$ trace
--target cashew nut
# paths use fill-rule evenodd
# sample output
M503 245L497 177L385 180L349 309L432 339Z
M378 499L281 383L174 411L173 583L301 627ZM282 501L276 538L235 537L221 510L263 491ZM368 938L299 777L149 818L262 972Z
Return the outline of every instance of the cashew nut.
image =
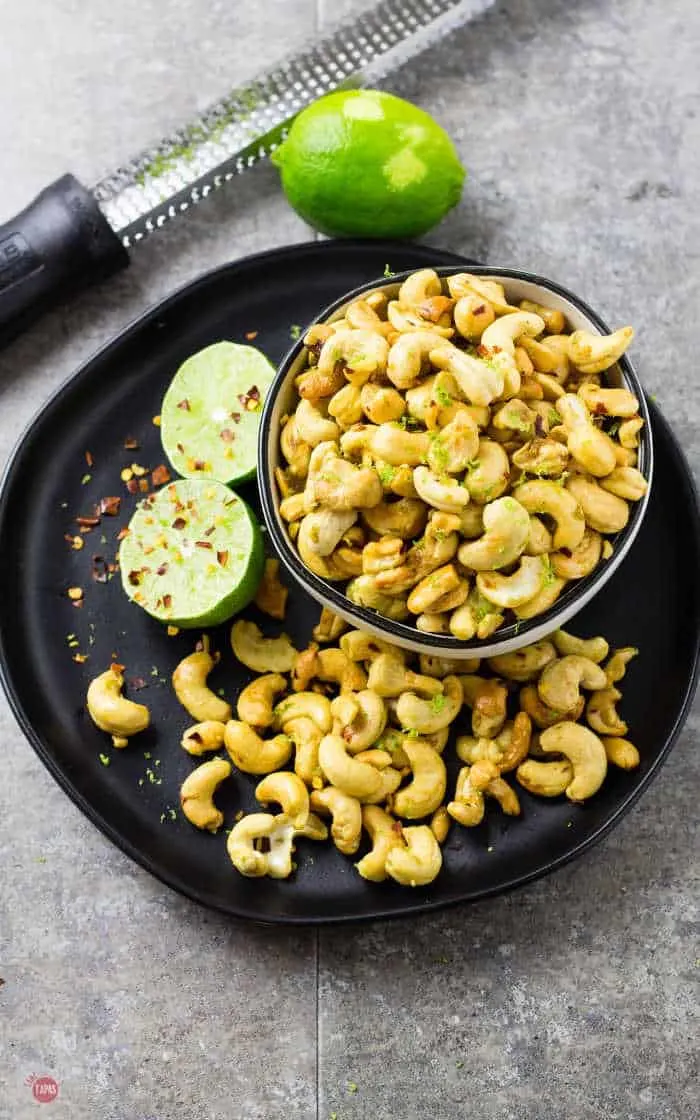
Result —
M610 534L620 532L626 525L629 518L629 507L624 500L605 490L597 483L573 474L566 482L566 489L578 504L589 526L601 533Z
M533 618L549 609L560 595L567 581L554 575L554 571L548 571L541 590L534 597L523 604L514 608L514 612L518 620L525 620Z
M544 322L546 331L554 335L560 335L564 330L566 325L564 315L560 310L549 308L532 301L522 300L519 305L522 310L534 313L540 316Z
M549 567L547 559L540 555L534 556L522 555L519 561L519 565L511 575L505 575L499 572L478 572L476 579L477 588L483 596L503 609L513 609L530 601L541 589Z
M256 678L245 687L239 695L237 703L237 711L239 720L257 728L266 728L272 725L274 719L273 708L275 697L287 689L287 679L279 673L270 673Z
M338 733L344 738L348 752L353 755L365 750L375 743L383 733L387 720L387 710L382 697L373 689L364 689L354 694L357 710L348 722L343 720L337 700L332 701L331 708L338 721Z
M453 419L432 435L427 457L429 466L437 474L461 474L479 453L479 431L478 426L467 410L463 409L457 412Z
M543 702L535 685L526 685L520 692L520 707L528 715L538 728L547 728L568 717L574 720L578 720L583 711L585 704L584 696L579 696L575 706L569 711L561 711L553 709Z
M323 733L314 720L304 716L299 716L284 722L284 734L288 736L294 746L294 772L309 788L320 788L324 782L319 763L319 748Z
M208 720L196 724L185 731L181 740L181 745L190 755L199 756L218 749L223 746L225 726L223 722Z
M639 501L647 491L648 483L640 471L632 466L618 466L605 478L601 480L600 485L603 489L620 498L629 501Z
M231 716L232 712L231 706L209 688L206 684L207 677L216 664L218 659L209 652L208 639L204 638L202 643L204 648L184 658L176 667L172 675L172 684L177 698L180 703L196 721L212 720L225 723Z
M377 584L377 577L370 575L357 576L346 585L346 596L355 604L376 610L382 615L395 621L404 621L409 615L406 599L399 596L385 594Z
M446 805L442 805L436 810L431 819L430 824L430 828L439 844L444 844L447 838L451 824L451 820L447 811Z
M287 734L279 734L268 740L264 740L246 723L230 719L225 726L224 745L235 765L244 772L255 774L268 774L280 769L285 765L292 753L292 742Z
M363 384L371 375L386 372L389 347L385 337L373 330L341 329L335 331L324 343L319 357L318 368L321 374L332 374L340 362L345 370L348 381Z
M475 675L464 675L459 678L462 688L464 704L472 708L472 729L475 736L482 738L493 738L501 731L507 716L507 687L495 679L485 679Z
M619 329L609 335L597 335L587 330L577 330L569 336L568 351L571 361L584 373L594 373L606 370L619 360L630 344L634 336L634 330L630 325Z
M432 351L444 343L444 336L440 333L430 329L403 332L390 348L387 367L387 376L396 388L403 390L410 389L420 378L422 369Z
M373 797L382 791L383 785L381 773L371 765L357 761L347 753L347 746L341 735L325 735L319 746L319 763L329 783L351 796L363 801Z
M354 384L344 384L331 398L328 404L328 413L336 421L337 427L344 432L362 421L363 413L361 389ZM342 436L341 438L341 447L345 449ZM338 439L337 435L331 438Z
M426 466L418 466L414 469L413 476L414 486L420 498L431 507L449 513L457 513L469 503L471 493L455 479L448 476L439 477Z
M436 837L428 825L410 827L402 829L403 844L392 847L386 856L385 869L389 876L401 885L413 887L426 885L436 878L442 866L442 853Z
M553 543L555 549L575 549L583 537L586 525L584 515L577 499L577 494L565 489L556 482L545 480L536 480L521 484L513 492L513 498L530 513L545 513L556 522Z
M565 790L566 796L573 801L584 800L593 795L601 787L607 772L607 759L605 750L600 738L591 731L579 724L568 721L564 721L542 732L540 736L540 748L547 753L563 754L572 763L574 774L573 779Z
M348 578L348 574L338 559L335 550L345 532L355 523L357 516L356 511L341 511L321 510L306 515L301 522L296 542L300 557L308 569L327 580L343 580Z
M624 770L633 770L640 764L640 756L636 747L629 741L623 738L604 736L602 740L608 762Z
M326 697L311 691L300 691L288 696L280 702L274 710L275 722L277 727L285 731L289 722L300 718L310 718L324 734L330 731L332 724L331 702Z
M372 508L363 511L362 518L372 531L383 537L387 536L404 539L412 539L420 535L424 529L427 519L427 511L423 503L416 499L403 498L391 503L383 502Z
M283 815L292 825L295 830L303 830L308 822L310 805L308 792L304 783L297 775L287 771L269 773L257 786L255 790L256 799L264 806L272 802L278 803L281 807Z
M568 713L575 707L580 695L579 687L589 690L600 690L606 687L607 679L602 668L586 657L572 654L552 661L544 669L540 677L537 687L540 698L549 708Z
M624 388L602 388L593 384L584 384L578 389L578 394L584 402L591 413L596 416L610 416L624 418L629 418L637 415L639 410L639 401L632 392Z
M483 820L485 809L484 792L490 782L498 778L499 772L497 765L489 761L483 760L475 763L471 766L463 766L458 775L454 800L447 805L448 814L465 827L475 827Z
M604 667L609 687L614 685L624 678L627 664L638 655L639 650L634 647L625 647L615 650Z
M330 608L323 606L319 620L313 630L312 636L316 642L325 643L329 643L335 641L340 638L349 627L349 623L338 615L333 612Z
M466 353L447 341L441 340L440 344L431 350L429 355L431 363L438 368L449 372L455 379L463 396L472 404L480 406L488 406L502 394L504 386L504 375L494 362L487 362ZM492 330L497 324L498 320L487 329Z
M261 877L267 875L273 878L287 878L293 871L292 861L295 831L293 826L283 817L278 817L265 813L253 813L245 816L235 824L228 836L227 851L232 863L240 873L247 877ZM268 844L269 850L263 852L255 846L264 841Z
M412 773L412 780L393 797L393 810L398 816L408 819L420 819L432 813L442 802L446 791L447 775L445 764L440 755L427 744L419 739L413 739L406 737L403 743L403 749L408 757Z
M387 878L386 863L390 850L403 845L400 823L378 806L368 805L362 807L362 823L372 842L372 848L355 866L362 878L375 882L382 882Z
M499 498L485 506L483 514L484 534L478 540L463 543L458 549L458 559L463 566L478 571L490 571L508 566L516 561L524 551L529 537L530 527L530 520L527 512L517 500L511 497Z
M575 548L550 553L551 568L557 577L568 580L582 578L594 571L600 561L602 555L603 541L601 535L595 530L587 528L580 542Z
M599 734L614 737L623 737L627 734L628 728L627 724L617 713L615 705L621 698L621 693L614 687L605 687L593 692L586 706L586 719L592 729Z
M397 697L411 689L424 694L430 697L443 692L444 684L433 677L418 674L406 668L403 659L393 652L382 653L370 663L366 687L381 697Z
M574 769L571 762L567 758L546 762L528 758L519 765L516 772L516 779L527 791L535 795L546 797L554 797L562 795L572 782L574 775Z
M569 459L569 452L568 448L552 438L536 438L531 440L512 454L512 462L524 472L542 477L558 478L567 467Z
M421 614L428 612L438 613L454 609L462 604L467 598L469 591L469 581L458 573L453 563L439 568L418 582L409 595L407 604L412 613Z
M336 511L354 511L365 507L370 508L382 501L382 487L376 472L370 467L355 466L338 454L338 444L331 442L317 444L311 455L308 474L304 493L306 508L309 512L319 506Z
M456 301L453 311L453 317L458 333L472 342L480 339L484 331L495 320L495 312L492 304L473 293L469 292Z
M430 447L430 435L426 432L406 430L393 423L385 423L371 429L368 439L368 448L375 459L380 459L392 466L404 466L415 467L425 461ZM370 504L375 505L381 498L381 485L375 473L380 489L380 499Z
M231 643L234 655L238 661L250 669L260 673L268 672L285 673L292 669L298 652L294 647L286 633L274 638L264 638L258 626L252 622L240 619L233 624L231 631Z
M126 747L129 738L149 727L150 715L147 707L126 699L121 693L125 681L121 667L114 665L91 681L87 692L86 705L89 715L97 727L111 735L114 747Z
M455 676L448 676L443 680L444 692L434 694L431 700L425 700L412 691L403 692L399 697L396 706L396 714L400 725L404 728L413 729L420 734L429 734L447 727L458 716L463 700L462 687L459 679Z
M308 472L311 452L311 448L300 436L295 418L291 416L281 429L280 438L280 448L288 464L290 474L300 479L305 478Z
M310 400L302 398L295 411L295 419L297 431L302 440L312 448L322 442L338 440L340 433L338 426L334 421L327 418L320 407L318 407Z
M551 637L558 653L563 656L574 655L580 656L599 664L607 657L609 650L609 645L605 638L601 636L585 639L579 638L561 629L553 633Z
M485 329L481 337L481 347L490 353L490 360L504 375L508 380L508 396L514 396L520 389L520 375L515 362L515 340L523 337L535 337L544 331L546 325L540 316L532 312L520 310L496 319L492 324Z
M396 389L369 382L362 387L361 394L361 404L365 414L371 422L378 425L387 422L399 420L406 410L406 401Z
M332 786L312 793L310 799L311 807L323 816L328 815L332 818L331 836L336 846L341 853L348 855L354 854L360 845L362 826L362 805L357 799Z
M316 660L318 666L314 675L321 681L338 683L341 692L352 692L366 688L367 678L364 670L341 649L335 648L326 648L318 652Z
M556 651L552 641L545 639L508 654L498 655L488 659L489 666L499 675L518 682L525 682L535 679L550 661L556 657ZM576 651L573 650L559 650L563 653Z
M198 766L185 780L180 791L180 801L184 815L195 827L213 832L217 831L224 819L223 813L214 805L213 797L217 788L231 773L231 765L226 759L214 758Z

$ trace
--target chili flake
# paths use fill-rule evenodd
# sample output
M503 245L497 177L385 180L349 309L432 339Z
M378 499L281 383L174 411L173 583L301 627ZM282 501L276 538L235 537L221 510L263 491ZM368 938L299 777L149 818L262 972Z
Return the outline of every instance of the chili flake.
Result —
M216 553L218 564L223 567L226 567L228 562L229 556L229 550L221 550Z
M190 459L187 460L187 469L193 471L204 471L210 469L209 465L206 461L199 459Z
M167 572L168 568L168 563L164 561L156 570L156 575L161 576Z
M186 518L181 517L177 517L172 523L171 527L176 530L181 530L185 528L187 524Z
M253 385L246 393L238 396L238 399L243 407L247 411L255 411L259 408L261 399L259 390L257 386Z
M257 330L253 330L245 333L246 340L251 341L257 337L259 332Z
M95 527L99 526L100 520L98 516L89 517L83 516L79 516L74 519L81 528L82 531L88 531Z
M124 448L128 450L138 449L139 445L138 441L135 437L131 436L127 436L124 442Z
M182 444L177 442L176 446L177 450L182 454L184 454L184 448Z
M237 412L231 412L230 415L232 420L236 423L240 422L241 418L241 413Z
M177 403L177 408L186 411L191 411L190 401L186 398Z
M85 458L87 466L91 468L94 464L94 460L92 455L90 451L85 451Z
M172 604L172 594L167 594L163 596L163 605L165 609L169 609Z
M163 485L171 481L171 475L167 468L164 464L160 464L152 471L151 478L152 484L155 486Z
M219 434L221 439L226 443L231 443L235 438L235 433L231 429L225 428Z
M125 526L119 529L116 540L120 541L129 535L129 528Z
M149 488L148 480L144 478L140 478L138 481L138 490L143 493L147 493Z
M137 480L130 478L126 485L129 493L134 494L138 492L139 488Z
M211 549L214 547L210 541L196 541L194 546L204 549Z
M96 511L100 515L113 516L117 516L120 509L121 498L118 496L106 496L99 501Z
M133 570L128 573L128 580L131 586L139 586L141 579L141 572L138 570Z

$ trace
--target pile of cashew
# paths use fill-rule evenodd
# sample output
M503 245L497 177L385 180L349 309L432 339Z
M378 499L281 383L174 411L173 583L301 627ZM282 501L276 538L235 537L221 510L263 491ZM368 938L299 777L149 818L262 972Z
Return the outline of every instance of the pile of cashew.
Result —
M635 333L627 326L606 337L579 330L569 333L562 312L525 301L512 307L501 283L462 272L442 281L432 269L422 269L405 280L392 300L379 288L347 307L344 318L311 327L305 338L306 367L297 378L298 403L282 427L280 444L285 465L276 470L281 515L306 567L322 579L344 583L348 599L397 621L413 621L419 630L484 640L505 623L534 617L552 605L569 581L584 578L612 553L607 537L620 533L629 519L629 504L643 497L648 484L636 465L641 420L636 397L627 388L609 387L602 377L622 356Z
M232 646L256 675L237 695L235 719L230 705L208 687L207 677L217 660L205 640L174 669L173 684L179 700L196 722L182 733L181 747L200 761L180 787L182 814L198 829L217 833L226 816L214 801L218 788L235 773L254 776L260 812L238 813L225 841L232 864L243 876L285 878L292 874L296 840L331 841L341 854L354 858L357 871L366 880L416 887L431 883L442 869L442 853L452 822L472 828L484 820L487 798L496 801L507 816L521 815L520 799L508 776L531 794L583 802L600 790L610 764L627 771L639 765L639 755L616 708L627 666L639 651L629 646L612 651L603 637L583 639L563 631L510 654L468 661L413 654L339 622L326 610L307 649L296 651L286 637L267 639L253 624L240 619L233 625ZM122 697L122 667L114 665L90 684L87 709L98 727L113 735L116 747L149 724L147 709ZM454 786L449 780L448 763L455 755L461 766Z

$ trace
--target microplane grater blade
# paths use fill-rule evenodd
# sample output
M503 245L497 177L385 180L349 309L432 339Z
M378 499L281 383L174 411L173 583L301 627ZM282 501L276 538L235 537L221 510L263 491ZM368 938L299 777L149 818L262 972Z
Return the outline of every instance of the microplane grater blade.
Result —
M452 28L490 7L494 0L386 0L308 48L274 67L270 72L239 87L188 124L100 181L92 192L109 223L128 248L271 153L283 139L290 124L299 111L323 95L341 88L356 88L378 78L394 66L402 64Z

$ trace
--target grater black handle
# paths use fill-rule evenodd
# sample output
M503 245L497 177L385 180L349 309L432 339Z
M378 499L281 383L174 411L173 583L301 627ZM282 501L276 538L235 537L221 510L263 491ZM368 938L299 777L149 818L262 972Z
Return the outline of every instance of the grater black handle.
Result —
M106 220L92 194L72 175L66 174L48 186L16 217L0 226L0 344L5 343L38 318L41 313L66 299L79 290L103 279L127 265L129 259L125 248Z

